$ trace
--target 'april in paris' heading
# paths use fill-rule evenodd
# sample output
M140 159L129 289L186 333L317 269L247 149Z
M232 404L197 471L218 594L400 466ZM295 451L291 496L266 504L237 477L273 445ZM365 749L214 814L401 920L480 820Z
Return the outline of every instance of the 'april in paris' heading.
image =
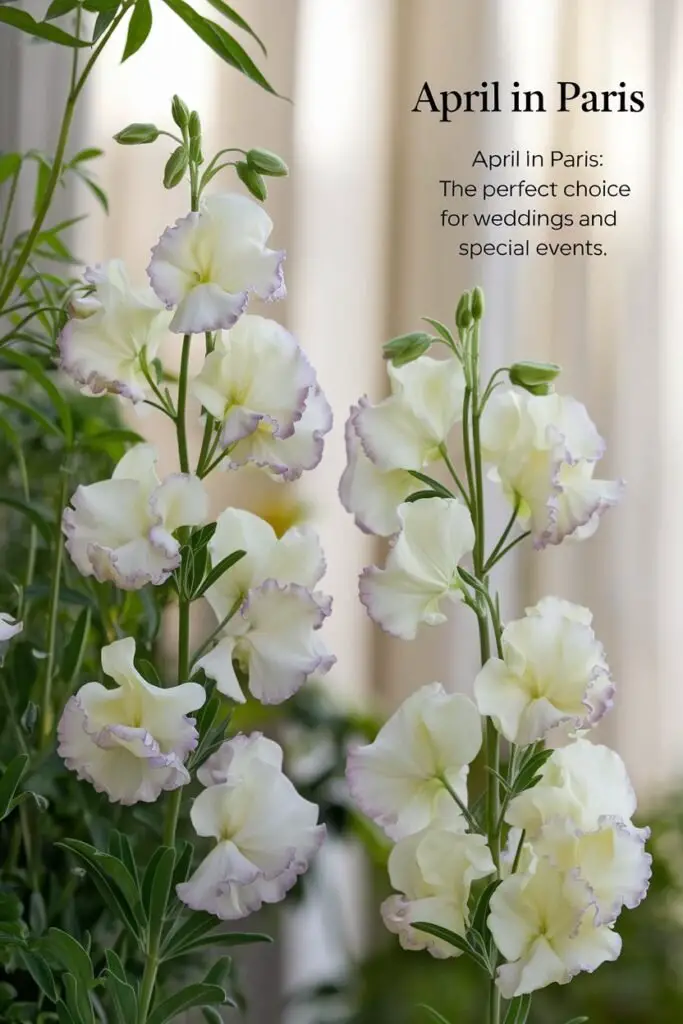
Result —
M574 81L557 81L553 98L549 101L552 109L562 112L609 113L640 113L645 107L643 90L629 90L625 81L620 81L617 88L603 91L583 90L581 85ZM482 82L479 88L460 91L452 90L434 91L429 82L425 81L412 109L414 113L436 113L442 122L450 122L454 113L493 113L503 111L500 81ZM510 111L524 113L545 113L548 109L546 95L542 90L522 90L518 81L514 81L508 95Z

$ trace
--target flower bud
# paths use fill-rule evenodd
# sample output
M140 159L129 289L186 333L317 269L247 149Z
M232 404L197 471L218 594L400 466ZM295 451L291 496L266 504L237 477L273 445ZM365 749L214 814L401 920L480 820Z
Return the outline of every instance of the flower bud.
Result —
M188 163L188 155L185 146L179 146L174 151L169 158L165 166L163 182L165 188L169 189L173 188L181 182L187 169Z
M549 394L552 390L552 381L561 373L561 368L558 364L550 363L532 362L516 362L509 369L509 379L512 384L523 388L533 394Z
M478 286L472 291L471 310L472 316L475 321L480 321L484 315L484 297L483 290Z
M154 142L160 136L160 131L154 124L148 123L132 123L113 136L114 140L123 145L131 145L148 144Z
M396 337L383 345L383 352L384 358L391 361L394 366L400 367L417 359L429 350L433 340L431 336L423 332L416 332Z
M456 308L455 319L456 325L459 331L467 330L472 320L471 307L471 295L467 290L461 297Z
M264 175L279 177L288 175L289 171L287 164L276 154L268 150L259 148L249 149L246 155L246 159L249 166L255 171Z
M267 186L262 176L244 161L240 161L236 163L236 171L240 179L254 197L260 201L264 201L267 197Z
M202 164L203 158L201 147L201 125L199 116L197 112L193 111L190 115L188 124L190 158L193 163Z
M174 95L172 102L172 116L175 123L181 130L187 127L190 116L189 108L187 106L178 95Z

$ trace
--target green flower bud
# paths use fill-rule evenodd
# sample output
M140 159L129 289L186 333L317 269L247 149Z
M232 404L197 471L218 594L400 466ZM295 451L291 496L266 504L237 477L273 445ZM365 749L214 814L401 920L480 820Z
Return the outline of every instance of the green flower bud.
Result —
M429 350L433 340L431 336L423 332L416 332L396 337L383 345L383 354L385 359L390 360L395 367L400 367L417 359Z
M236 165L236 171L240 179L254 197L262 202L267 198L267 186L261 174L254 170L245 161L239 161Z
M160 131L154 124L146 123L132 123L113 136L114 140L123 145L136 145L153 143L160 136Z
M203 163L203 157L201 145L202 137L201 122L197 112L193 111L190 115L188 124L189 142L189 152L190 160L197 165Z
M187 127L190 116L189 108L187 106L178 95L174 95L172 102L172 116L175 123L181 130Z
M472 291L471 310L472 316L475 321L480 321L484 315L484 297L483 290L478 286Z
M287 164L276 154L268 150L259 148L255 148L248 151L246 155L247 162L253 170L264 175L279 177L288 175L289 171Z
M163 182L165 188L170 189L175 187L181 182L188 167L188 155L185 146L179 146L174 151L169 158L165 166Z
M471 307L471 295L467 290L461 297L456 308L455 321L457 327L459 331L467 330L472 320Z
M552 390L552 383L561 371L561 367L554 363L529 362L516 362L510 367L509 374L510 382L525 389L533 394L549 394Z

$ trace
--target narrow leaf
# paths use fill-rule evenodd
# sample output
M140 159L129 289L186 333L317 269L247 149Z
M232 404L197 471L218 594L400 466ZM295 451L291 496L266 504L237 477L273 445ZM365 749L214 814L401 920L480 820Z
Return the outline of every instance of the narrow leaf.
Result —
M425 922L421 922L411 925L416 929L431 935L459 949L463 952L467 954L490 975L490 966L480 953L471 946L465 939L448 929L435 924Z
M18 172L21 166L22 159L20 153L3 153L0 157L0 184Z
M504 1020L504 1024L525 1024L528 1016L531 1005L531 995L523 995L513 1000L509 1006Z
M61 677L65 684L70 684L79 673L88 640L91 617L91 607L84 607L80 613L65 649L61 666Z
M50 526L37 509L27 503L15 498L8 496L0 495L0 505L4 505L11 508L25 516L39 531L48 544L52 541L52 531Z
M62 423L62 428L68 444L73 442L73 426L71 410L65 398L45 372L39 361L26 353L5 347L2 351L2 360L8 362L14 366L25 371L48 396Z
M125 61L139 50L146 40L152 27L152 14L150 0L136 0L130 21L124 50L121 62Z
M89 161L104 155L104 150L94 147L87 147L74 156L69 163L69 167L73 168L75 166L80 163Z
M113 429L104 430L92 435L87 435L79 439L78 447L82 449L101 449L105 450L113 443L127 443L136 444L143 441L141 435L131 430L120 428L111 428Z
M117 954L112 950L106 950L107 969L104 973L105 984L107 991L111 994L118 1019L118 1024L134 1024L138 1015L137 998L133 986L127 981L124 968Z
M257 42L265 56L267 56L267 51L263 42L250 26L236 11L221 0L208 0L211 6L224 15L227 19L231 21L246 32Z
M154 875L151 881L148 916L150 931L153 933L160 929L165 919L167 907L175 865L175 850L170 847L164 847L156 863Z
M189 1009L208 1005L222 1004L226 998L224 990L218 986L196 983L185 987L159 1004L147 1019L147 1024L164 1024Z
M420 472L412 470L410 474L418 480L426 484L443 498L451 498L455 496L447 487L434 478Z
M500 880L495 880L488 884L481 894L475 908L472 918L471 929L480 935L484 935L491 897L500 884Z
M229 569L242 559L247 553L243 550L239 550L232 553L217 563L210 572L195 595L196 598L203 596L206 591Z
M14 796L24 774L29 759L26 754L19 754L10 762L0 778L0 822L10 813Z
M436 1024L449 1024L445 1017L433 1008L425 1004L418 1004L417 1008L425 1010L431 1019Z
M47 21L63 16L76 8L79 4L79 0L52 0L46 12L45 19Z
M65 840L56 844L70 851L87 871L114 917L122 921L137 939L143 917L139 901L132 907L117 885L112 882L98 861L82 851L81 847L91 849L87 844L72 840Z
M405 500L408 502L415 502L421 500L433 498L438 498L443 499L443 495L433 490L419 490L407 496Z
M195 953L202 949L213 948L219 948L223 949L252 944L272 942L272 938L266 934L252 933L227 932L211 935L207 935L181 946L174 946L168 954L163 957L164 960L169 960Z
M24 968L31 976L45 996L52 1002L56 1002L58 997L54 977L48 963L41 954L27 949L19 949L16 954L19 961Z
M37 945L41 953L46 953L51 957L59 962L62 967L76 978L87 989L95 983L91 961L85 949L74 937L58 928L53 927L39 940Z
M87 47L91 44L87 41L80 40L57 27L43 22L38 22L25 11L14 8L0 7L0 21L10 25L30 35L48 40L57 44L70 47Z

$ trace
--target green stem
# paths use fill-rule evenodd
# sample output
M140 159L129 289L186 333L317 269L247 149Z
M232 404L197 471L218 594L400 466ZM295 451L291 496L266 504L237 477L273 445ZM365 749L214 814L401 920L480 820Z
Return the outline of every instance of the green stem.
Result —
M465 802L459 797L457 793L448 781L444 774L439 778L444 787L460 809L468 824L472 832L477 833L481 831L477 822L469 810Z
M126 0L109 27L105 32L77 80L76 75L78 63L78 48L74 48L71 77L72 84L65 107L50 175L33 223L0 293L0 310L4 307L31 254L36 238L40 232L50 207L53 195L61 176L65 151L78 98L98 57L134 1Z
M447 447L445 443L440 446L439 450L448 470L458 489L467 507L471 511L471 498L461 480L450 457Z
M145 1024L150 1009L155 987L159 963L159 951L160 935L151 936L145 964L144 971L140 987L140 992L138 1002L138 1024Z
M189 372L189 364L192 334L185 334L183 338L177 407L176 424L177 438L180 466L182 473L190 473L190 468L187 439L186 420L186 413Z
M54 555L51 573L51 585L49 601L47 649L41 711L41 730L43 747L48 744L52 731L53 722L52 699L52 688L55 664L58 615L64 545L61 530L61 516L67 500L68 477L66 471L62 468L57 508L57 519Z
M209 454L214 430L215 420L207 411L206 415L203 438L199 458L197 464L197 475L201 478L205 461L210 461L213 453ZM214 345L211 332L206 332L205 337L205 355L207 356L213 351Z
M9 222L11 212L17 192L21 168L19 166L12 179L7 200L7 204L4 211L2 223L0 227L0 249L2 247Z

